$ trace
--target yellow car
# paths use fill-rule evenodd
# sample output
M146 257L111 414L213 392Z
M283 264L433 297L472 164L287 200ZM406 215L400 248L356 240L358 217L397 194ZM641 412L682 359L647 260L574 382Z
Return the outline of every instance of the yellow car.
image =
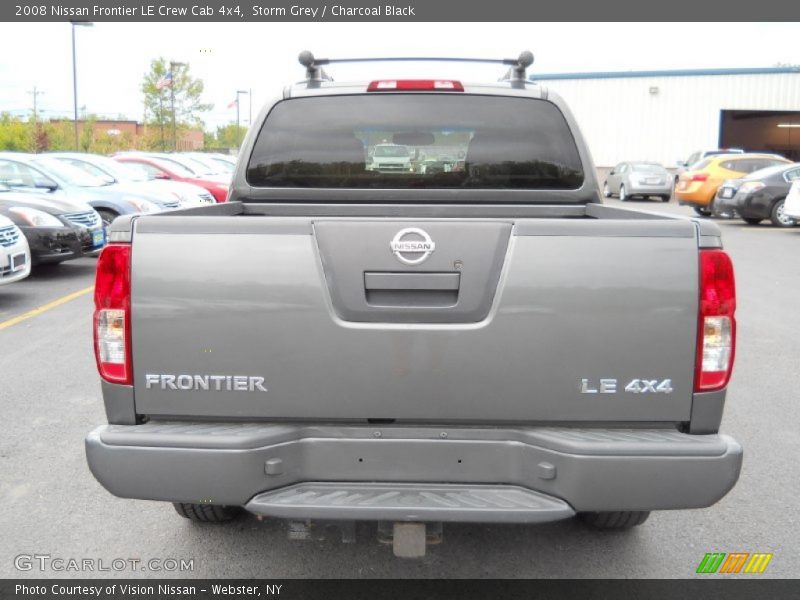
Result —
M675 195L681 205L691 205L699 215L708 216L712 214L712 203L718 189L725 180L742 178L746 175L758 170L782 163L792 162L775 154L747 153L741 154L728 154L711 156L689 167L679 178L675 188Z

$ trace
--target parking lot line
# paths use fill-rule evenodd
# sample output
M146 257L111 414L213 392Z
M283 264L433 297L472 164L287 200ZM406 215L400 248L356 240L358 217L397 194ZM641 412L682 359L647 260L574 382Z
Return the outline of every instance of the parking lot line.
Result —
M5 321L0 322L0 330L7 328L57 307L70 301L93 291L94 286L90 286L85 288L61 297L53 301Z

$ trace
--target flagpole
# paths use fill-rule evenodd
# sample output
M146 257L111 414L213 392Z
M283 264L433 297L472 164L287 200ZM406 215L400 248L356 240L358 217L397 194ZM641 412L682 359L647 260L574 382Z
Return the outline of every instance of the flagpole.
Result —
M163 95L160 89L159 92L159 105L160 103L159 112L159 119L161 139L161 151L164 152L165 150L164 124L163 116Z

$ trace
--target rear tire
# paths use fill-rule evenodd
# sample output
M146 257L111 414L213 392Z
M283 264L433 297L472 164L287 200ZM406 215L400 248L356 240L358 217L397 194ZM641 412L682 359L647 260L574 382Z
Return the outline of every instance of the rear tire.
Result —
M785 199L779 199L773 206L770 215L770 220L773 225L777 227L792 227L798 223L793 219L784 214Z
M694 209L695 213L701 216L706 217L712 216L711 215L711 211L707 209L709 208L699 206L695 206Z
M603 188L603 193L604 197L609 198L613 195L612 194L609 187L607 182L605 182Z
M670 196L668 195L661 195L660 198L662 202L666 203L670 201Z
M604 512L591 512L579 513L578 516L583 522L597 529L604 530L622 530L631 528L643 524L649 517L651 511L608 511Z
M760 224L763 219L759 218L746 218L744 217L742 218L745 223L749 225L756 225Z
M173 503L174 508L179 515L185 518L193 521L218 523L230 521L235 519L243 512L240 507L205 504L181 503Z

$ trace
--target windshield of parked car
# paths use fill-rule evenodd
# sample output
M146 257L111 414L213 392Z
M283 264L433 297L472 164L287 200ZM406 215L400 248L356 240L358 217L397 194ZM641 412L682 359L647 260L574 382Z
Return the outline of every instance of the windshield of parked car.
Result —
M585 177L576 144L561 111L551 102L531 98L433 94L386 94L300 98L277 103L263 124L248 163L247 178L252 186L271 187L405 189L409 188L548 189L578 189ZM430 161L443 161L442 168L426 168Z
M176 164L191 172L191 176L203 176L216 174L213 170L199 161L193 159L185 156L171 155L167 157L158 157L165 161Z
M191 178L196 177L195 173L178 162L174 160L152 157L148 157L147 160L152 162L156 167L162 170L168 171L180 177ZM142 168L147 168L143 166Z
M235 167L235 163L231 162L227 159L215 157L211 157L214 162L222 172L228 173L232 173Z
M52 157L40 157L33 159L32 162L43 170L70 185L81 187L99 187L110 184L110 182L90 174L76 167Z
M394 145L379 145L375 147L373 157L410 157L410 152L406 146Z
M204 174L208 174L215 175L222 174L227 172L221 165L207 156L191 154L184 157L191 160L192 164L196 164L204 170Z
M108 183L115 183L117 180L114 176L95 165L89 163L84 160L74 159L70 157L60 157L55 157L60 161L75 167L83 171L88 174L103 180Z
M86 163L100 169L120 182L132 183L148 181L152 179L144 169L136 165L121 163L105 156L92 156Z

